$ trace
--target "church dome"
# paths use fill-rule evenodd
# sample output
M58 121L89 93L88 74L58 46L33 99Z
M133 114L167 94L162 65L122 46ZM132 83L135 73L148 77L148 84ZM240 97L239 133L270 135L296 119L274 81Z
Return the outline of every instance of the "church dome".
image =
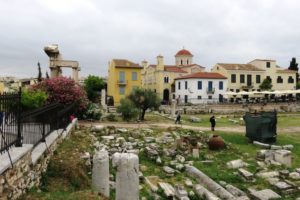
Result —
M175 56L193 56L190 51L186 50L187 49L183 49L179 51L178 51Z

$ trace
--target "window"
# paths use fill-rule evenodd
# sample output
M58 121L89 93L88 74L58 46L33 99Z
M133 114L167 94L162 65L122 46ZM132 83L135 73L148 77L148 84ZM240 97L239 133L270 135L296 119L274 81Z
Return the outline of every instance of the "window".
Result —
M187 66L189 64L189 60L187 60Z
M231 92L234 92L234 89L230 89Z
M266 62L266 67L269 68L271 67L271 63L270 62Z
M178 90L182 89L181 88L181 82L178 82Z
M169 77L164 77L164 83L169 83Z
M124 71L120 71L119 74L119 83L125 83L125 72Z
M236 92L240 92L240 89L236 89Z
M261 76L260 75L256 75L256 83L259 83L257 84L261 83Z
M120 86L119 89L119 93L120 95L124 95L125 93L125 87L124 86Z
M223 81L219 81L219 90L223 90Z
M245 76L246 75L242 74L240 76L240 83L245 83Z
M236 74L231 74L231 81L232 83L236 83Z
M188 89L188 83L189 82L185 81L185 89Z
M212 99L212 96L208 96L208 99Z
M199 100L203 98L201 96L197 96L197 100L198 98Z
M294 80L292 76L289 76L288 81L288 83L294 83Z
M198 90L202 90L202 81L198 81Z
M183 65L183 60L181 60L181 65Z
M272 80L270 76L266 76L266 79L270 80L271 84L272 82Z
M277 79L277 83L283 83L283 80L281 76L278 76Z
M137 72L132 72L132 81L137 81Z

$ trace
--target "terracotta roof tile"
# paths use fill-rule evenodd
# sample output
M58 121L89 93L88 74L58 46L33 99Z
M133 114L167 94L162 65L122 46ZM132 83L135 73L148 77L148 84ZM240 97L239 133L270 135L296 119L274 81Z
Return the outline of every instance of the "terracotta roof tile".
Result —
M189 51L185 49L181 49L183 50L178 51L175 56L183 56L181 55L186 56L193 56L190 51Z
M227 70L236 70L251 71L266 71L264 70L263 70L254 66L255 65L249 64L232 64L222 63L218 63L216 64L226 69Z
M201 68L206 68L202 66L197 64L190 64L188 65L178 65L183 68L195 66L197 66Z
M164 71L170 72L181 73L188 73L182 69L182 68L175 65L164 65ZM152 64L147 67L151 67L156 68L157 65L154 65Z
M200 72L196 73L183 76L176 78L175 79L175 80L180 79L190 79L194 78L209 79L227 79L226 77L218 73L210 72Z
M115 67L121 67L136 68L142 68L139 64L135 63L132 62L126 59L113 59L114 64L115 62Z
M188 73L182 69L181 68L177 66L165 65L164 68L164 70L169 72L184 73Z

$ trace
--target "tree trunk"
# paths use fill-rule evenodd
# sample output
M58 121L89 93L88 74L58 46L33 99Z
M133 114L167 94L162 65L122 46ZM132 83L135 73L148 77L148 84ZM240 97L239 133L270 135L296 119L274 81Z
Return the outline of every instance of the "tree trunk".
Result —
M142 109L142 111L140 119L142 121L144 121L144 117L145 115L146 109Z

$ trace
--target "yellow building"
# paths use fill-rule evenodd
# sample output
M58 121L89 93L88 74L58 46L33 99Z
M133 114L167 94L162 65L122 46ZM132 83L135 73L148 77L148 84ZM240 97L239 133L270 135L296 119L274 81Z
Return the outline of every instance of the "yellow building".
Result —
M159 97L166 103L170 102L170 99L175 99L175 78L194 73L204 71L205 68L197 64L193 64L193 55L188 50L182 49L176 53L175 58L175 65L164 65L164 59L162 55L157 56L157 63L149 65L147 61L142 61L143 70L142 74L143 84L143 88L150 89L158 94Z
M3 82L0 82L0 93L1 95L4 91L5 87Z
M271 80L272 84L272 90L292 90L296 89L296 72L291 70L281 68L277 65L275 60L256 59L246 64L238 64L218 63L213 67L212 71L220 73L228 78L228 91L238 92L243 91L260 91L259 87L263 80L267 78Z
M124 98L129 95L134 88L138 87L142 87L142 83L141 76L142 67L138 64L132 62L125 59L113 59L109 64L108 76L107 85L107 95L113 98L115 106L119 105L122 98Z

